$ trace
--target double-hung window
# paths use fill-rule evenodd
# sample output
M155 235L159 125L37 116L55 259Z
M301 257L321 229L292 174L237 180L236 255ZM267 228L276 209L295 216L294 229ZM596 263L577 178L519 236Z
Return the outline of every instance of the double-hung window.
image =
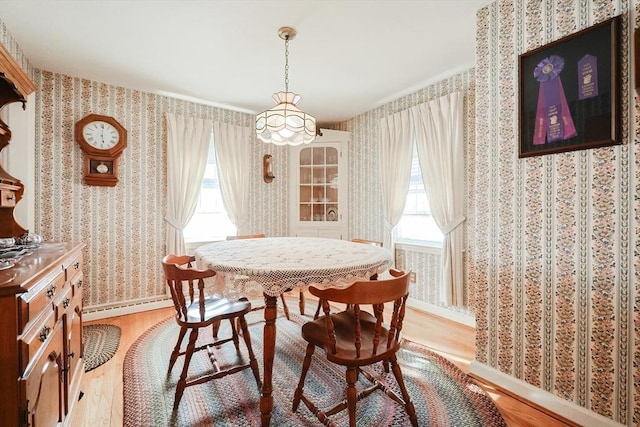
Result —
M443 237L442 233L436 224L432 216L423 182L422 176L415 143L413 147L410 184L402 217L395 229L395 239L397 243L406 243L439 247L442 245Z
M218 176L213 135L211 139L207 163L203 180L200 184L200 194L199 199L195 213L183 232L186 243L200 243L223 240L229 235L236 235L236 227L229 219L225 210L221 195Z

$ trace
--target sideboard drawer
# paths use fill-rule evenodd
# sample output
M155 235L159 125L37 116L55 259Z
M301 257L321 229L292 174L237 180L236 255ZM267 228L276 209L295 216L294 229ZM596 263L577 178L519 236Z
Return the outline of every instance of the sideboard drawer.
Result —
M65 312L71 308L74 298L73 294L73 290L71 286L65 286L63 292L57 295L54 300L53 304L55 316L56 321L60 320Z
M14 191L12 190L1 189L0 192L0 207L6 208L7 207L14 207L16 204L16 195Z
M49 340L57 321L54 311L52 309L40 324L40 322L29 329L22 335L19 338L20 351L19 352L19 363L21 371L23 372L28 369L29 365L33 362L33 359L43 345L45 345Z
M83 264L82 253L79 253L76 258L70 260L70 262L66 262L63 266L65 273L67 281L74 281L74 277L78 274L82 272Z
M28 328L28 324L36 319L40 313L45 310L49 310L53 311L53 300L58 293L62 292L65 285L65 275L61 269L52 279L49 283L48 281L43 288L34 289L20 296L18 300L19 304L18 310L19 328L18 333L21 333Z

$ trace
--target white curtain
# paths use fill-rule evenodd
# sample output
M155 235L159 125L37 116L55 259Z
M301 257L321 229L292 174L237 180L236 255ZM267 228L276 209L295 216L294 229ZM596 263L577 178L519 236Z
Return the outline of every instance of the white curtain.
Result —
M227 213L231 222L237 226L237 235L248 234L249 205L250 164L252 128L238 126L226 123L215 122L213 126L214 134L214 145L216 152L218 176L220 180L220 187L222 199Z
M393 251L394 247L392 231L402 217L409 185L411 170L413 139L413 128L411 115L408 109L380 120L379 132L380 136L379 141L380 176L382 188L382 193L384 229L384 246Z
M463 227L461 227L465 220L463 208L464 198L463 119L463 93L456 92L412 108L415 117L416 141L423 180L434 220L444 235L441 293L444 304L463 306Z
M195 212L202 182L206 166L212 128L212 122L208 120L197 119L174 114L167 114L167 209L165 217L167 224L167 234L166 249L168 254L185 254L185 245L183 231Z

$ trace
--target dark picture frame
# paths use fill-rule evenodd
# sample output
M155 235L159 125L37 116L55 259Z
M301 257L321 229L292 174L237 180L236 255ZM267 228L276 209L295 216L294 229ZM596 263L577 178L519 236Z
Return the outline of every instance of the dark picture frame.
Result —
M621 127L619 35L621 17L617 16L548 44L519 55L519 158L622 144Z

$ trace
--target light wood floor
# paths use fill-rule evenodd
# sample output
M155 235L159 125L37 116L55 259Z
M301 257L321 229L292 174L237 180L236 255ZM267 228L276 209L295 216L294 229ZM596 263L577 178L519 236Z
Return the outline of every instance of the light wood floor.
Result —
M117 352L113 358L103 365L85 374L81 388L84 395L76 407L72 427L102 426L115 427L122 426L123 408L122 385L122 370L125 354L132 343L148 328L173 315L173 308L168 308L129 315L99 320L89 323L107 323L119 326L122 331L121 341ZM445 356L465 372L469 372L469 366L475 355L474 347L475 335L474 329L448 320L409 309L406 316L403 331L405 338L424 345ZM524 403L491 385L479 383L493 399L509 426L526 427L555 427L574 426L570 422L552 416ZM307 312L315 309L315 303L309 297ZM288 303L290 310L297 311L297 303Z

